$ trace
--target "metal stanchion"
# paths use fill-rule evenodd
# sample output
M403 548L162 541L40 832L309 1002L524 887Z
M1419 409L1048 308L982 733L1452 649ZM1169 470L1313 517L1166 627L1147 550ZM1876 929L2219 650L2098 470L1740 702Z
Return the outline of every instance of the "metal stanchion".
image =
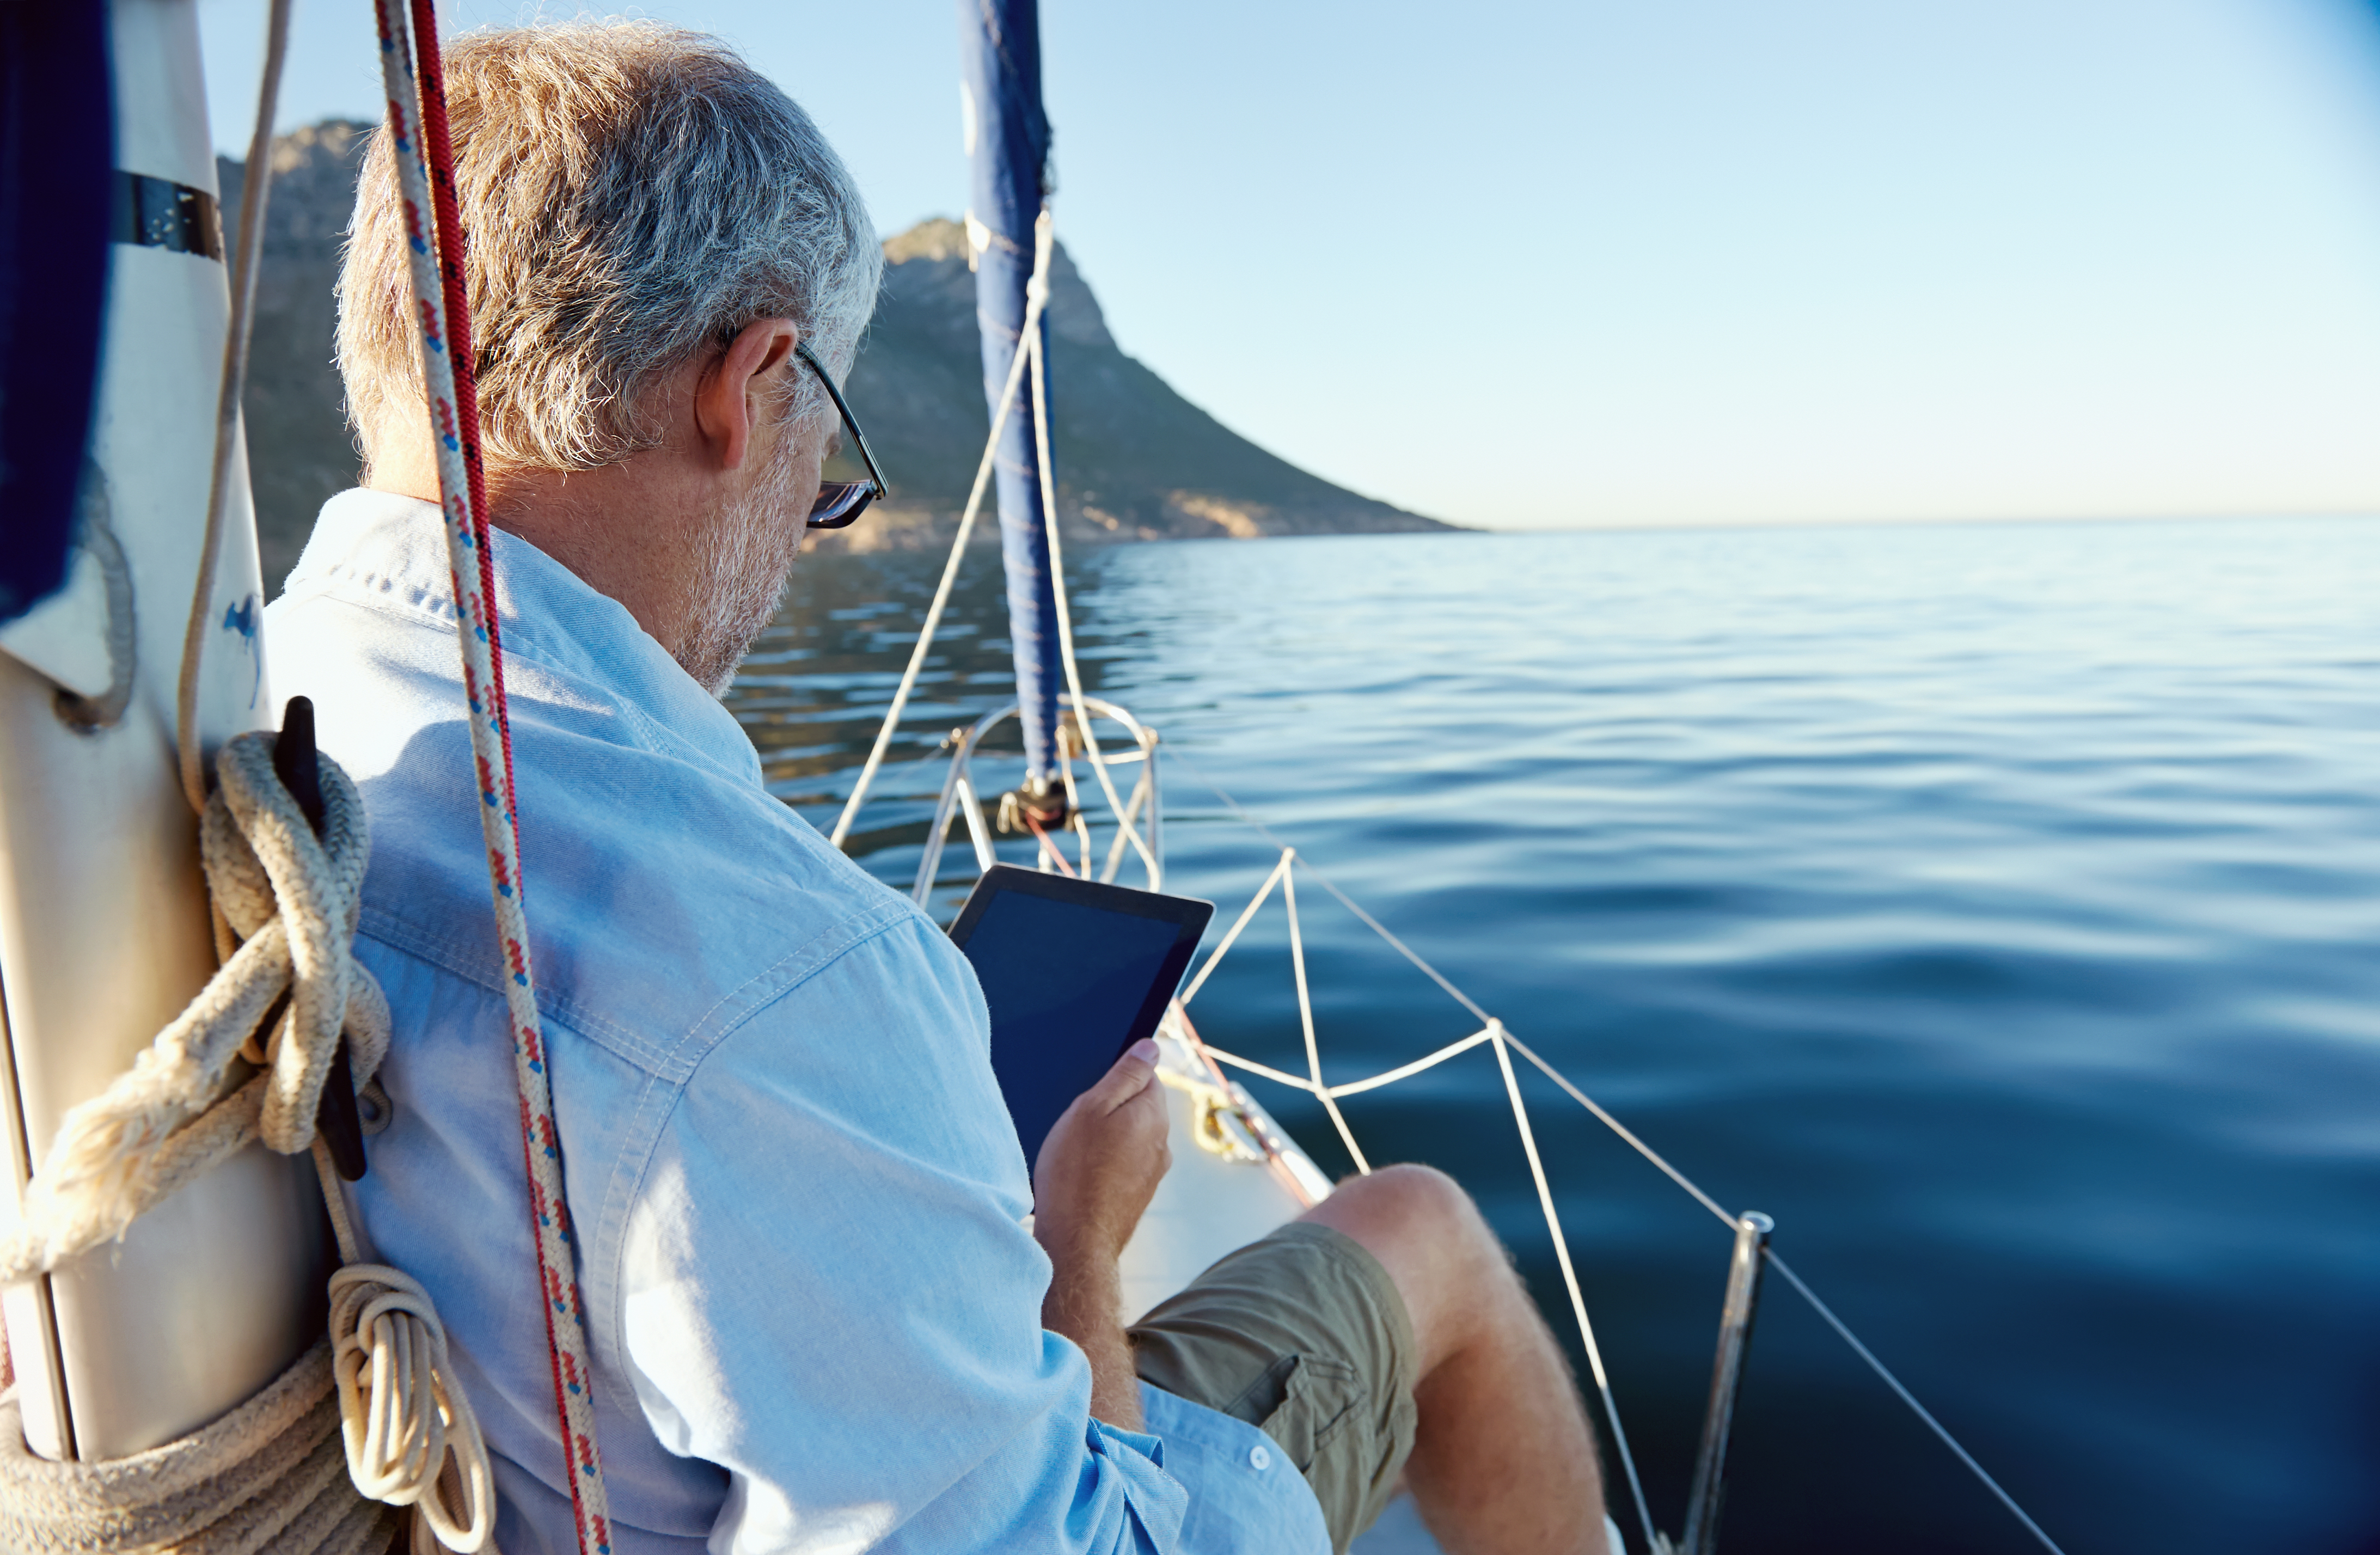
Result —
M1746 1212L1737 1220L1737 1233L1724 1300L1711 1389L1690 1497L1680 1555L1713 1555L1723 1495L1725 1461L1764 1266L1764 1251L1774 1228L1772 1219L1759 1212Z

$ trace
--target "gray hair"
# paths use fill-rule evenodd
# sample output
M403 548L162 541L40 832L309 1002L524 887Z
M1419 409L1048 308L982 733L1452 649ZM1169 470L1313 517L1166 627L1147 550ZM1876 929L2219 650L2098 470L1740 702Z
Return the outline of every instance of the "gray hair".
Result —
M837 374L847 371L875 303L882 261L871 223L852 178L806 113L721 42L701 34L644 22L576 22L480 32L453 40L445 55L446 91L456 156L484 449L490 461L559 469L600 468L658 444L664 429L647 402L656 383L757 318L786 316ZM390 407L425 398L393 151L383 125L366 155L339 285L338 358L353 422L366 435ZM788 414L805 419L833 414L812 373L787 374Z

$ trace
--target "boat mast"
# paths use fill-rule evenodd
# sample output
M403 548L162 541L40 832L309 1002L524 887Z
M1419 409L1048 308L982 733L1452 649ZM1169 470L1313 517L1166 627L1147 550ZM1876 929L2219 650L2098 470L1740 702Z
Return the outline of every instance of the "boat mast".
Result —
M232 302L201 67L197 0L119 0L89 8L104 22L112 107L97 145L36 147L105 190L109 239L98 268L105 318L91 360L56 362L57 398L97 378L88 441L49 452L71 462L80 513L64 586L0 628L0 1221L6 1221L69 1110L103 1091L188 1005L218 967L194 817L176 771L179 681L201 563ZM105 1461L150 1449L221 1416L277 1378L322 1333L322 1218L309 1163L251 1146L144 1214L119 1240L0 1292L29 1445L42 1457ZM262 661L260 572L244 456L235 439L213 584L202 606L193 727L205 756L237 734L272 726L279 706ZM29 50L24 79L62 94L92 90L81 75ZM10 399L8 448L25 409ZM5 537L12 562L23 559L13 528ZM20 43L33 27L11 18Z
M960 0L964 136L971 164L971 197L966 229L975 273L985 387L989 407L995 417L1021 338L1035 254L1035 225L1049 192L1050 129L1041 103L1037 0ZM1020 715L1026 755L1026 796L1047 793L1058 769L1055 738L1061 665L1058 616L1044 517L1056 493L1042 490L1036 452L1036 415L1030 393L1021 387L996 447L995 481ZM1036 324L1046 343L1046 315Z

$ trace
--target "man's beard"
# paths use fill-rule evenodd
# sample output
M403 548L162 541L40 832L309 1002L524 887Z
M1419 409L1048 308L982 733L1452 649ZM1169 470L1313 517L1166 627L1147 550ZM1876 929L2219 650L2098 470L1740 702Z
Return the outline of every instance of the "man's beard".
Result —
M698 543L698 569L692 584L688 632L677 658L683 668L714 696L723 697L752 644L773 618L806 531L796 514L795 467L791 438L782 440L765 475L741 498L721 509Z

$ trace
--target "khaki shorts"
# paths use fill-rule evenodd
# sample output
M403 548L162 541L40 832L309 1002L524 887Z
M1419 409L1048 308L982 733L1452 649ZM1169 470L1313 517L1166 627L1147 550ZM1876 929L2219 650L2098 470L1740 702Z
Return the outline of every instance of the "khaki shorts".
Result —
M1263 1428L1301 1470L1319 1501L1339 1552L1376 1520L1396 1489L1414 1442L1416 1349L1405 1305L1383 1266L1356 1241L1331 1227L1294 1221L1221 1259L1130 1329L1138 1376L1149 1385Z

